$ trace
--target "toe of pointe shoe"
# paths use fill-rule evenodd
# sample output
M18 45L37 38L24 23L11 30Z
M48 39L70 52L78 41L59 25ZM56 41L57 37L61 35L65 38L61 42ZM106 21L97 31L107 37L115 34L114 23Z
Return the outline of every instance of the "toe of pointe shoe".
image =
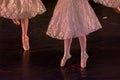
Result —
M23 43L23 47L24 51L26 51L30 50L29 45L30 44L27 45Z
M13 23L17 25L21 25L20 24L19 20L13 20Z
M65 63L62 59L60 66L63 67L65 66Z
M61 62L60 66L63 67L65 66L66 62L68 59L64 58L61 60Z
M87 63L87 60L89 56L88 57L87 52L84 57L81 58L81 68L85 68Z
M23 48L26 52L27 51L30 49L29 44L29 38L25 39L22 40L23 44Z
M62 59L60 66L63 67L65 66L67 60L71 58L71 56L66 59Z
M29 45L25 45L24 44L23 49L26 51L30 50Z
M86 63L81 63L81 68L84 68L82 69L86 68Z
M120 8L114 8L114 10L118 13L120 13Z
M60 66L63 67L65 66L67 60L71 58L72 57L69 53L69 55L65 56L62 58Z
M23 47L24 51L29 51L31 49Z

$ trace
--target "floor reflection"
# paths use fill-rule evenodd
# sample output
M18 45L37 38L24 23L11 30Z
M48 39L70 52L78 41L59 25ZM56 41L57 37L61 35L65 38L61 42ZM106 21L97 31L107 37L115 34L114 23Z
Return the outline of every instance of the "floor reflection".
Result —
M23 52L22 61L22 78L25 80L30 80L30 69L29 58L30 52L29 51L25 51Z
M75 66L71 66L66 68L61 68L61 73L64 79L65 80L83 80L87 78L87 70L86 69L82 69L81 71L80 67Z

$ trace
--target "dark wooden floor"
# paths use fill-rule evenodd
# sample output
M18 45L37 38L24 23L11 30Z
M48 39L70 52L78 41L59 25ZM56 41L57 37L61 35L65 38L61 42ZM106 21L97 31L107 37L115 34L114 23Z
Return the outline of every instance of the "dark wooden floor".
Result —
M87 48L87 52L90 56L88 60L87 68L85 70L81 70L79 66L80 60L80 52L78 40L76 39L73 40L71 51L72 57L71 59L67 61L66 65L63 69L59 66L63 53L63 41L50 38L45 34L48 26L48 24L52 15L53 10L56 3L56 1L43 0L44 3L48 11L42 15L36 16L37 17L31 19L29 25L29 31L28 33L30 38L30 42L31 50L28 52L24 52L22 48L21 35L21 27L19 26L14 25L11 20L2 18L0 18L0 80L120 80L120 28L120 14L117 14L113 9L102 6L98 4L94 4L91 0L90 3L91 5L95 11L103 27L102 29L95 32L87 36L88 42ZM102 18L107 17L107 20Z

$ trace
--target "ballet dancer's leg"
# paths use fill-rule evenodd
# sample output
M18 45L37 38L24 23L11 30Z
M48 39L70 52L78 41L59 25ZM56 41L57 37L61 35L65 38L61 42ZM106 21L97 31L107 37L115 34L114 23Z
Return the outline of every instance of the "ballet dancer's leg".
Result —
M86 46L87 42L86 35L82 36L80 36L79 39L81 50L81 64L80 62L81 68L85 68L86 66L87 61L88 57L88 54L86 52Z
M22 42L24 50L29 50L30 49L29 44L29 38L27 34L28 30L28 26L29 20L27 19L22 19L21 21L22 33Z
M61 66L62 68L65 64L67 60L71 58L70 51L72 40L73 39L65 39L64 42L64 55L61 61L60 67Z

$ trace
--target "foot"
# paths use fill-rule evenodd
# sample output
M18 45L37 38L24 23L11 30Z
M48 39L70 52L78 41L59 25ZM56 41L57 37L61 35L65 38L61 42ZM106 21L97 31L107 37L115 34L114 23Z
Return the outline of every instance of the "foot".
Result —
M21 25L20 24L19 20L15 19L12 19L13 23L17 25Z
M120 7L116 8L114 10L118 13L120 13Z
M81 68L85 68L87 63L87 60L89 57L87 53L81 53Z
M64 67L65 64L67 60L71 58L71 55L69 54L67 55L66 55L62 58L60 66L63 67Z
M22 37L22 39L23 49L26 51L30 49L29 46L29 37L27 36L26 36Z

